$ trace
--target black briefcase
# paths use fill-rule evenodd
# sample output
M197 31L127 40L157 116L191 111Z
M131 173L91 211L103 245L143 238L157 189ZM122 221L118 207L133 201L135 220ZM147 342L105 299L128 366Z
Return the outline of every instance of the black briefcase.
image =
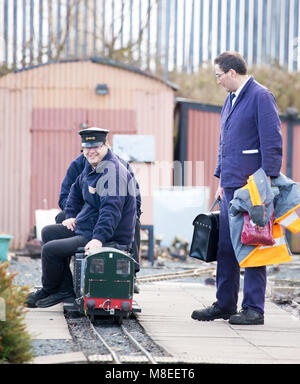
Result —
M194 227L194 231L191 245L190 250L190 256L206 262L216 261L217 257L217 253L219 236L219 211L211 212L215 205L220 202L219 197L214 203L211 208L209 213L200 214L194 219L193 223Z

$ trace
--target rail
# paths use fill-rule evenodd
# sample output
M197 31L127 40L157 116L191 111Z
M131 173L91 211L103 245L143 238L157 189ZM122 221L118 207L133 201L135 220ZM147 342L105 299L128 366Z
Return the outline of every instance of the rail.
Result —
M192 270L174 272L158 274L146 275L137 277L137 281L140 283L157 281L175 279L179 278L192 277L200 276L214 273L216 268L214 267L205 267L207 268L190 269Z
M121 323L120 328L130 341L142 354L146 359L147 362L153 364L157 364L154 357L153 357L151 353L146 350L136 339L126 328L123 324L122 325ZM91 328L93 332L96 336L103 344L106 348L111 356L114 363L118 364L122 364L123 363L122 358L118 356L118 355L109 344L105 339L99 332L90 320L89 319L89 323ZM137 359L136 356L131 358L127 356L126 363L130 362L128 361L136 362ZM145 360L140 357L139 356L139 360L143 360L144 363L144 361ZM104 360L108 361L109 360L106 356ZM103 362L103 357L102 360Z

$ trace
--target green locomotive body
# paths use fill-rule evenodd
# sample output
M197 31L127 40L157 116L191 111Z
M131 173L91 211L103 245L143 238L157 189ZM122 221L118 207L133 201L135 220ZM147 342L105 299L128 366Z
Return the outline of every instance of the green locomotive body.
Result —
M134 282L134 259L126 253L120 250L113 248L105 248L105 247L86 255L82 253L75 254L74 267L74 282L75 292L77 297L76 301L80 312L90 316L94 320L94 315L111 315L120 323L125 316L129 316L130 312L139 312L139 309L133 305Z

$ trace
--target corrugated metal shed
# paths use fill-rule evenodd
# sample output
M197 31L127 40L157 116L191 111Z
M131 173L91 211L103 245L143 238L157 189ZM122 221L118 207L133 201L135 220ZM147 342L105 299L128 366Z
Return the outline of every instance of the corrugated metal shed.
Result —
M180 161L184 170L184 182L186 186L209 186L210 190L210 205L212 204L218 184L218 179L213 176L216 165L216 161L218 153L218 149L220 126L220 116L221 108L217 106L208 105L184 99L177 99L176 106L176 113L179 117L176 117L178 134L178 141L175 150L175 158Z
M112 145L113 134L130 134L153 135L155 139L155 163L132 164L143 191L142 224L153 225L153 184L151 180L151 170L164 161L173 162L173 123L174 85L134 68L109 60L96 58L88 60L57 62L39 66L6 75L0 79L0 109L2 116L0 123L0 157L2 164L0 178L1 182L0 193L1 208L0 231L13 235L12 248L23 248L30 230L34 222L35 209L56 208L61 182L71 161L80 154L80 139L77 133L83 123L110 129L109 140ZM110 94L103 96L95 95L96 84L107 84ZM172 185L172 175L161 178L166 185ZM150 185L143 184L150 181Z

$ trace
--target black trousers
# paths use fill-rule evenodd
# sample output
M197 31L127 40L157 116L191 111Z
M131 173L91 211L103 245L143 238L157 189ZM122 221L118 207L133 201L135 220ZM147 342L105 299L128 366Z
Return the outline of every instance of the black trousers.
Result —
M140 221L137 217L135 229L134 240L132 247L132 255L135 261L136 261L135 266L135 272L137 273L140 269L139 261L140 241ZM62 222L64 219L65 221L65 212L63 211L61 211L56 217L55 219L57 224L63 223Z
M134 240L132 248L132 254L135 261L136 261L135 266L135 272L137 273L140 269L139 259L140 243L140 221L138 217L136 220L134 239Z
M84 247L88 242L86 238L80 235L77 235L66 227L61 224L55 224L53 225L49 225L43 228L42 233L42 239L43 243L41 256L42 264L42 284L44 289L51 294L60 291L73 291L73 280L70 268L70 257L75 254L77 249L80 247Z

